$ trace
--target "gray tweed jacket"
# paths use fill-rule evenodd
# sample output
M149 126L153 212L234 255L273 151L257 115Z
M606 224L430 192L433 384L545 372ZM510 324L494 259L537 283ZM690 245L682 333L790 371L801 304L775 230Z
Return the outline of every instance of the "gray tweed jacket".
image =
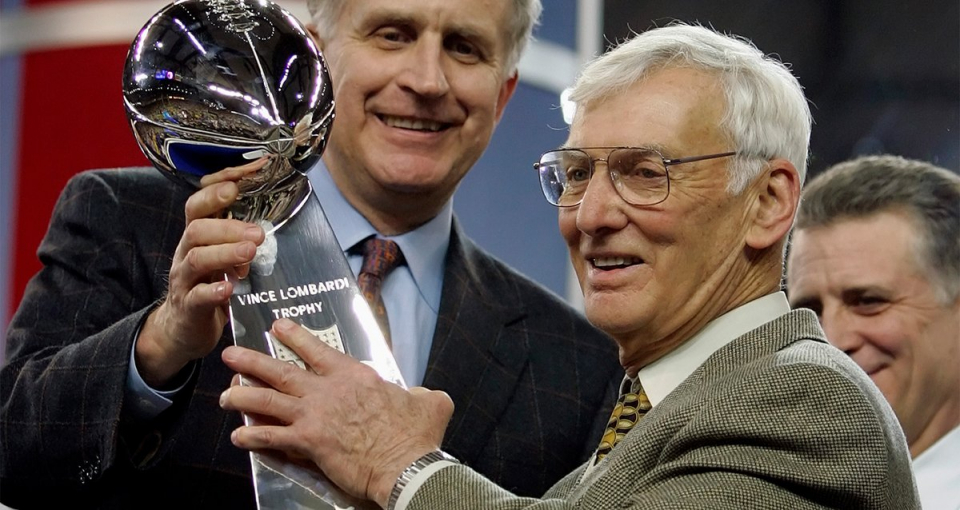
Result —
M187 194L152 168L85 172L65 187L38 255L45 266L31 282L7 333L7 365L0 370L0 501L16 508L232 508L255 508L248 453L232 446L228 434L241 423L238 414L221 410L217 399L233 376L220 360L220 351L231 342L226 334L215 351L199 362L194 378L169 409L151 423L136 423L123 412L123 394L133 338L141 322L164 292L171 259L183 229L183 210ZM603 429L621 373L614 342L548 291L517 273L472 243L455 223L446 260L440 311L423 385L448 392L457 406L443 447L507 488L529 495L539 495L584 460Z
M746 334L715 353L645 417L603 461L584 477L584 464L549 490L542 500L519 498L501 489L464 466L445 467L433 476L416 492L408 510L433 509L607 509L611 508L656 509L919 509L905 438L891 409L869 378L844 354L826 344L815 315L807 310L797 310Z

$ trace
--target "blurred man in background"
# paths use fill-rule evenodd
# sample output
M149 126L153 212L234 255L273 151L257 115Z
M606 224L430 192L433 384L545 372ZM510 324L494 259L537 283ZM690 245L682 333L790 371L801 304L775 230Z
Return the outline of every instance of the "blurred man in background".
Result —
M960 176L928 163L891 156L867 156L836 165L809 183L804 191L788 263L788 293L792 306L813 309L817 314L830 342L848 354L874 381L891 404L906 435L924 510L957 510L960 506L960 301Z

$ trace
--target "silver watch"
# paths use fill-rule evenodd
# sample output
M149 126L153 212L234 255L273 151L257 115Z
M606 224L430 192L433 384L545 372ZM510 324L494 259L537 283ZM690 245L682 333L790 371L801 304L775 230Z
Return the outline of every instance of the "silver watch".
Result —
M386 510L394 510L400 495L404 489L412 479L416 475L428 466L439 461L448 461L460 464L459 461L454 457L440 450L436 450L426 454L419 458L407 467L398 477L394 485L389 498Z

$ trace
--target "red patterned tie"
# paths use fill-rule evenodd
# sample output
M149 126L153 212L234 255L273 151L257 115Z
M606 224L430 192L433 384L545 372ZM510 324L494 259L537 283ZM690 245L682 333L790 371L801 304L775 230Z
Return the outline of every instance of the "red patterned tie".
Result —
M371 307L389 346L390 343L390 331L387 318L387 314L381 294L383 281L392 269L403 263L404 257L397 244L393 241L382 239L375 237L370 237L362 243L363 263L357 280L359 288Z

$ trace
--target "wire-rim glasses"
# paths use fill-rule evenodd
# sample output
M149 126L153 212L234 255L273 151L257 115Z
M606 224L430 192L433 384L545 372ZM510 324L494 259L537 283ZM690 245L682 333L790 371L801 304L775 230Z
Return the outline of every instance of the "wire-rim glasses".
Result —
M588 185L595 171L595 162L605 162L611 179L617 192L627 203L637 206L647 206L661 203L669 196L670 182L668 166L725 157L734 156L737 152L728 152L690 157L667 159L657 150L643 147L585 147L559 149L545 152L533 166L538 172L542 191L547 201L556 207L572 207L581 204ZM606 158L596 158L589 155L585 150L608 150Z

